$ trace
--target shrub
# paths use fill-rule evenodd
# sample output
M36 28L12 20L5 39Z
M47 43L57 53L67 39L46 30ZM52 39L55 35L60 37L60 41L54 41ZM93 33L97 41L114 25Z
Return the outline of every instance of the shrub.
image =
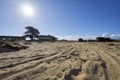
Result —
M90 39L88 39L88 42L96 42L96 40Z
M5 42L3 42L1 46L3 48L5 48L13 50L19 50L29 48L27 46L21 45L18 43Z
M83 42L84 40L81 38L78 39L79 42Z
M101 42L108 42L112 41L112 39L103 37L98 37L97 36L96 41Z

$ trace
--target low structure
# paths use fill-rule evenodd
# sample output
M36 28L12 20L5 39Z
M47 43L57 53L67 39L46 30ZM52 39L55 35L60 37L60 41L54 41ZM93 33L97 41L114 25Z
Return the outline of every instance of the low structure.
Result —
M50 35L40 35L39 37L39 41L54 41L59 40L55 37Z
M15 40L25 40L25 38L21 36L0 36L0 40L6 41Z
M26 37L22 36L0 36L0 40L6 41L17 40L26 40ZM37 38L39 39L34 41L43 41L41 42L46 41L54 41L59 40L55 37L50 35L41 35Z

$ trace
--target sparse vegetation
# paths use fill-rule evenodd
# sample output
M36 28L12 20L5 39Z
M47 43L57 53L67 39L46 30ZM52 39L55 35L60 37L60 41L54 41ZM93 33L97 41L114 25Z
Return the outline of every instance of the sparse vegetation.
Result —
M96 41L101 42L109 42L114 41L112 39L103 37L98 37L97 36Z
M96 42L96 40L90 39L86 40L89 42Z
M26 46L22 45L17 42L10 42L0 41L0 48L5 48L10 50L10 51L14 50L12 51L18 51L19 50L29 48ZM5 52L3 51L5 50L1 51L0 52Z

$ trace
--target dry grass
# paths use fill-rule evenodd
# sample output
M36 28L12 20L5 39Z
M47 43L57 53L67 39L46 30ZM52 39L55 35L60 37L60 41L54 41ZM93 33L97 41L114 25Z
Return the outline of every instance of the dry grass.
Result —
M15 42L6 42L0 41L0 52L5 52L18 51L19 50L28 48L29 47L19 44L21 43Z

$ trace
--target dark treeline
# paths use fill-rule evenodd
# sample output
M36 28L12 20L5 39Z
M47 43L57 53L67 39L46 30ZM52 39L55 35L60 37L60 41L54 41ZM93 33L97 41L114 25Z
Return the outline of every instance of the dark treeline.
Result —
M120 40L113 39L104 37L98 37L94 40L91 39L85 40L81 38L78 39L79 42L113 42L114 41L115 42L120 41Z

